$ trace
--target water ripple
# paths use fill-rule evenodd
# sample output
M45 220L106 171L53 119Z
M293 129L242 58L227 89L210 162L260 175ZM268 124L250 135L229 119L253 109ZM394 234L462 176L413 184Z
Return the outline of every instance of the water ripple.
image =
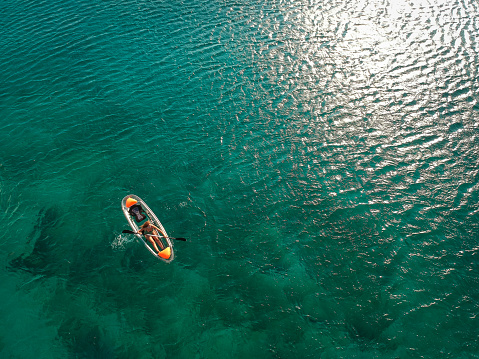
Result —
M8 265L4 281L28 302L14 307L19 314L36 307L41 314L25 321L41 327L43 346L60 347L71 356L138 356L147 341L154 357L241 356L284 357L357 356L359 352L375 357L476 355L477 250L479 183L477 130L479 5L469 0L400 2L384 1L209 1L43 2L2 3L2 47L0 129L6 138L0 150L0 199L9 236L2 244ZM124 192L144 193L164 219L166 227L192 239L178 250L177 264L160 268L145 257L144 249L117 233L124 224L117 203ZM1 354L19 356L7 340ZM151 308L160 298L168 305ZM95 342L99 351L84 353Z

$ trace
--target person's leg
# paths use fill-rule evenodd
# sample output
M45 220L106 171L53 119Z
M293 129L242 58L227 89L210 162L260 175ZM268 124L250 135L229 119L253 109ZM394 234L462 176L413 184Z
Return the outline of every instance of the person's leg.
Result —
M153 237L162 250L165 248L161 240L160 240L158 232L155 230L153 231L156 236L154 237Z
M156 252L160 252L160 251L157 246L151 235L147 235L145 236L147 240L151 243L153 247L156 251Z

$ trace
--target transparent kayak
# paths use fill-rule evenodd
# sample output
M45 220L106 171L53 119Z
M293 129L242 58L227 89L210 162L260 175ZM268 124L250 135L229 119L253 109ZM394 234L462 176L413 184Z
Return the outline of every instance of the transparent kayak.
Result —
M161 223L153 212L143 200L135 195L131 194L124 197L121 204L123 212L131 227L134 232L138 231L140 226L148 220L157 227L161 229L163 233L167 236L166 230L164 228ZM169 264L174 258L173 244L168 237L164 238L160 232L160 240L164 247L159 254L154 250L144 235L140 234L135 234L144 244L151 254L157 258ZM142 211L137 211L141 208L137 206L141 206Z

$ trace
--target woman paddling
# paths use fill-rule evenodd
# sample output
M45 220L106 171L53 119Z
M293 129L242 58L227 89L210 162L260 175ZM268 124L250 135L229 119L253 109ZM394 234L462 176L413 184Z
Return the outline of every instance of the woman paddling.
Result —
M151 243L155 250L159 253L160 251L157 246L157 243L160 247L162 251L165 248L159 237L159 232L161 232L163 237L166 237L165 233L159 228L152 224L148 221L144 222L137 233L140 234L144 234L147 240Z

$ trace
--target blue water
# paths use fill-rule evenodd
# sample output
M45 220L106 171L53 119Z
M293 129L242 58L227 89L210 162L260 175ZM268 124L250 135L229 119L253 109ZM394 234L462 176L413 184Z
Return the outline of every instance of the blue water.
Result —
M479 158L479 6L476 0L397 1L149 1L4 1L0 5L0 135L0 198L1 214L0 358L479 358ZM187 237L187 242L175 242L175 261L168 265L155 259L133 236L120 233L129 227L121 211L120 200L131 192L143 198L155 212L171 237Z

